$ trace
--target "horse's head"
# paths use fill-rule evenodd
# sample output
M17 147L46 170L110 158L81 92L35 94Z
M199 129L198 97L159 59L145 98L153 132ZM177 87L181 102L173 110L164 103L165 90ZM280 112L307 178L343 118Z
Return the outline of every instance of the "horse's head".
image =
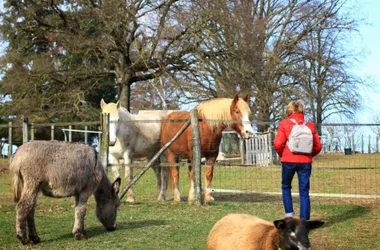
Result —
M117 138L116 134L117 132L117 126L116 126L119 119L118 110L118 106L119 102L115 103L109 103L107 104L102 98L101 103L102 114L103 113L108 113L110 114L110 118L109 135L110 136L109 143L110 146L114 146L116 142Z
M249 117L250 113L250 109L247 102L248 102L248 95L246 95L241 99L240 100L238 94L236 94L231 104L230 109L231 117L233 121L241 121L241 123L233 123L231 124L231 128L235 130L243 139L247 139L252 137L253 135L253 129L250 122Z

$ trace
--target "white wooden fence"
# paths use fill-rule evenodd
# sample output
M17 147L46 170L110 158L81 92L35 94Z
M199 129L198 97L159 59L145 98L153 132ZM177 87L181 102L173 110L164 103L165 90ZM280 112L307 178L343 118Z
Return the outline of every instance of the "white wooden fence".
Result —
M227 155L232 152L225 152L225 150L229 150L234 152L239 151L241 156L232 158L227 156L219 160L221 161L240 160L241 164L247 165L260 166L267 166L273 162L272 143L272 137L271 133L257 133L253 135L253 138L239 141L239 139L234 140L232 134L237 136L235 131L227 131L223 133L224 137L220 146L219 151L225 153Z
M266 166L267 166L271 163L273 158L272 155L271 138L271 134L269 133L256 133L258 134L254 134L253 138L246 140L245 141L245 163L249 165Z

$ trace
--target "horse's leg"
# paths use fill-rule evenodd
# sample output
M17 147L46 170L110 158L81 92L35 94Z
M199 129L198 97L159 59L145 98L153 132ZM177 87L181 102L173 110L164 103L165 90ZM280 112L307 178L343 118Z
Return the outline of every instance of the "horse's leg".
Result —
M211 187L213 176L214 164L216 160L216 157L208 157L206 163L206 173L205 177L206 189L211 189ZM205 192L205 202L215 201L211 194L211 192Z
M157 178L160 178L160 190L157 201L165 201L166 199L167 185L168 171L168 167L166 166L159 166L160 172L160 176ZM167 163L166 157L162 156L160 158L160 163Z
M128 151L124 152L124 158L125 172L125 176L126 184L130 183L132 181L133 177L132 160L130 156ZM134 203L135 201L134 190L134 186L131 186L129 190L127 192L127 196L126 201L129 202Z
M169 150L168 149L166 153L167 155L167 159L169 164L174 164L169 167L170 174L174 188L174 201L180 202L181 198L179 187L179 170L178 166L174 166L175 163L176 165L177 159L177 158L173 152Z
M83 192L78 195L75 196L75 219L74 226L72 232L76 240L80 240L87 239L87 235L84 229L84 218L86 213L87 207L87 201L89 197L86 192Z
M188 201L191 205L194 201L194 173L193 162L194 161L190 160L190 164L188 168L188 175L190 182L190 187L188 199Z
M16 233L17 237L23 244L27 244L30 242L27 236L26 228L27 222L31 221L31 217L34 216L34 208L38 193L38 189L37 185L29 182L25 182L22 192L21 197L16 207ZM40 240L37 235L36 231L34 228L34 219L32 225L28 225L28 230L32 226L34 230L33 230L31 239L33 243L37 243L41 241Z
M159 193L161 189L161 176L160 178L161 170L161 166L159 165L160 163L158 159L152 163L152 168L155 174L157 183L157 193ZM148 158L148 162L150 159L152 158Z
M120 178L120 169L119 158L114 155L115 154L109 153L109 162L111 169L114 180L116 180L119 176Z

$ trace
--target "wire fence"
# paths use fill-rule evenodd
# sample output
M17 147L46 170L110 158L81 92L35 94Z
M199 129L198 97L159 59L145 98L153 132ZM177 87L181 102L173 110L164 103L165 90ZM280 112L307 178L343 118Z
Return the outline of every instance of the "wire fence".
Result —
M314 158L311 182L311 195L337 197L374 198L380 198L380 164L379 141L376 131L377 125L333 124L322 125L323 133L321 137L323 148L321 154ZM275 136L275 131L263 134L258 132L250 141L242 141L236 133L230 132L224 133L219 149L223 153L223 157L218 159L215 165L214 177L211 190L205 191L233 193L244 193L281 194L281 167L280 160L272 147ZM100 135L99 122L86 123L36 124L28 127L29 135L27 140L44 139L55 139L88 143L97 148ZM0 125L4 129L12 128L13 138L13 144L20 145L23 141L23 125L8 125ZM145 161L142 157L134 161L132 167L139 168L144 167ZM293 192L296 196L298 192L297 177L293 182ZM9 138L5 138L1 141L3 148ZM178 166L185 166L188 164L183 162ZM3 156L6 155L7 150L3 151ZM206 169L202 169L203 177ZM187 182L186 178L181 181ZM150 121L140 121L145 123Z

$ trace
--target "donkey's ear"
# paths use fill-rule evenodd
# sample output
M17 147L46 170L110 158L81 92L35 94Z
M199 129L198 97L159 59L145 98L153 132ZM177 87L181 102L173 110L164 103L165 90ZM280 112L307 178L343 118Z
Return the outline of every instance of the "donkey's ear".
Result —
M249 97L249 96L247 93L243 98L244 101L248 103Z
M233 99L233 103L237 103L239 99L239 95L237 94L236 93Z
M119 176L114 182L112 185L115 195L116 194L117 196L120 190L121 183L121 179Z
M103 98L102 97L100 105L102 109L103 109L106 104Z

